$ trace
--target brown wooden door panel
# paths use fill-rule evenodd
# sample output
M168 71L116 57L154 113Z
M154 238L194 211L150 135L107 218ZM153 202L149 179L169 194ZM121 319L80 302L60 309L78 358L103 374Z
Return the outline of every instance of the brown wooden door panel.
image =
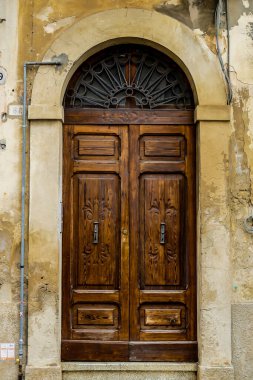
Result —
M130 260L131 264L130 281L133 285L130 309L130 319L134 328L130 330L131 341L141 341L150 342L147 357L154 358L156 353L151 353L153 346L155 350L158 346L151 343L157 341L186 341L196 339L196 331L195 318L196 312L195 293L195 248L194 243L195 225L191 215L194 211L194 164L193 153L194 135L188 126L138 126L132 125L130 129L130 139L132 146L131 156L138 157L130 162L130 180L139 186L132 189L131 200L134 211L130 210L131 240Z
M118 160L119 156L119 139L117 136L95 135L82 135L77 136L75 140L75 147L74 145L75 153L75 159L90 160L99 159L103 158L103 160L110 160L114 159Z
M161 362L165 361L176 362L195 362L197 359L197 341L185 342L107 342L94 342L70 340L62 340L62 361L80 361L84 360L84 352L85 354L85 360L90 361L107 361L124 362L128 361L141 362Z
M71 298L73 303L77 303L81 302L85 298L86 302L97 302L101 301L102 297L106 296L107 301L111 303L119 303L120 297L120 291L116 290L93 290L95 289L90 290L84 289L86 290L78 289L73 289L71 293L72 293L72 297Z
M96 289L100 288L107 289L118 289L119 285L118 280L119 269L120 237L120 220L120 196L119 192L120 184L118 174L79 174L74 176L74 205L77 209L75 214L78 221L77 233L75 238L78 249L77 256L75 260L77 273L76 278L78 288L85 288ZM93 238L96 233L97 243Z
M184 160L185 154L185 140L183 136L147 136L145 135L140 138L140 160L168 161L168 157L170 161L179 161Z
M184 211L183 203L184 193L184 178L182 174L172 175L157 175L145 175L141 177L141 219L140 224L142 227L141 234L142 246L141 251L143 265L141 273L141 279L142 289L149 289L156 288L163 289L166 287L181 285L182 280L181 265L183 251L181 235L183 235L182 227L183 229L182 221L184 217L183 211ZM162 234L165 242L161 242Z
M164 298L166 297L166 302L173 303L178 302L185 303L189 295L189 289L184 289L186 290L172 290L168 292L168 290L161 290L157 291L149 290L140 290L139 295L140 303L157 303L164 302Z
M157 362L169 361L172 362L195 362L197 359L197 341L186 342L130 342L129 353L129 360L139 362L143 361L152 362L152 361Z
M66 126L64 133L65 161L64 170L64 223L63 236L64 240L63 249L64 254L63 271L63 279L68 277L68 282L64 285L63 299L63 353L69 342L79 341L81 350L83 341L92 342L109 342L128 341L129 335L128 265L128 180L127 165L128 161L127 128L111 128L98 126L93 129L70 126ZM91 360L91 352L82 352L82 359ZM104 352L101 347L101 357L97 356L98 360L103 360ZM77 342L74 347L79 347Z
M197 360L196 329L195 207L195 181L194 177L195 139L193 127L180 125L151 125L73 125L64 127L64 176L63 285L62 360L119 361L193 361Z
M62 340L62 346L61 355L63 361L84 361L82 360L91 361L109 361L124 362L129 360L129 342L103 342L99 341L95 342L82 340Z
M159 127L159 124L167 124L169 123L173 125L194 124L194 113L192 110L170 109L166 110L156 109L112 109L103 109L105 110L93 109L65 108L65 122L69 124L75 124L77 129L79 124L81 129L84 122L88 125L92 125L91 129L94 124L100 124L123 125L130 123L141 124L152 124Z

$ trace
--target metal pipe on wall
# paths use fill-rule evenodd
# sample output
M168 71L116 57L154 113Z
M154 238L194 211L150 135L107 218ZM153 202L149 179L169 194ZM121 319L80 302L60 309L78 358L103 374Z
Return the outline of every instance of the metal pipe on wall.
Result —
M19 358L18 356L19 370L18 379L21 380L24 378L23 373L23 351L24 341L23 337L24 333L24 291L25 259L25 221L26 217L25 208L25 198L27 182L26 179L27 173L26 169L27 163L27 153L26 149L27 141L27 88L27 68L30 66L55 65L58 66L62 64L60 61L45 61L43 62L25 62L23 66L23 78L24 82L23 101L22 128L22 174L21 197L21 243L20 266L20 299L19 322Z
M230 71L229 73L230 67L229 68L230 60L230 37L229 33L228 16L228 5L227 0L225 0L225 13L223 9L224 5L223 0L218 0L217 6L215 12L215 17L216 39L216 48L218 57L227 85L227 104L230 105L232 101L233 96L231 80L230 79ZM219 35L221 20L221 16L222 14L226 14L226 21L228 45L228 69L226 70L223 60L219 41Z

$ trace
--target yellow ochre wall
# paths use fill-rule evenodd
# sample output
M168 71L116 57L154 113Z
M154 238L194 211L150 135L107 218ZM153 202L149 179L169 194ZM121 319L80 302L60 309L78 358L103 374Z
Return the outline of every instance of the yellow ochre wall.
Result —
M197 83L199 93L207 101L205 105L222 103L211 94L203 94L206 87L205 81L214 86L213 77L208 74L216 59L214 15L217 0L171 0L167 1L79 0L62 1L28 0L0 0L0 19L6 19L0 23L0 68L4 68L7 74L6 83L0 86L0 114L7 113L7 121L0 119L0 140L6 140L6 149L0 149L0 342L14 342L18 349L19 274L21 206L21 140L22 125L21 116L11 114L10 106L22 104L23 86L23 62L28 61L40 61L46 57L62 56L64 63L62 70L67 72L71 64L71 45L75 46L76 39L66 42L62 36L84 19L94 16L94 33L79 35L77 50L83 42L84 47L97 38L99 19L99 33L103 34L103 11L124 11L126 15L134 8L140 11L133 21L136 33L143 28L140 22L145 22L147 13L141 18L141 12L150 12L155 19L159 15L164 22L160 27L160 36L149 34L150 41L166 38L166 20L178 20L173 35L168 36L178 47L183 46L184 31L189 30L193 37L189 50L189 59L194 59L195 45L199 44L206 66L197 69L206 73L204 81ZM199 242L201 255L205 268L215 268L215 278L206 271L204 276L199 266L200 290L207 298L205 323L218 325L227 294L215 286L223 276L227 276L227 282L231 284L230 295L232 323L231 342L225 342L223 347L231 346L235 380L253 380L253 346L252 342L253 318L253 260L252 235L245 231L245 219L252 215L253 135L253 0L228 0L230 44L230 72L234 95L231 110L231 124L222 129L223 121L204 122L211 119L206 114L196 118L203 123L199 129L198 148L201 165L197 166L201 177L199 184L199 229L204 238ZM60 168L54 166L54 162L49 163L47 172L40 172L40 162L51 156L53 160L61 155L61 121L57 120L50 126L46 120L39 122L35 120L31 137L31 170L28 162L27 215L27 232L30 224L30 233L27 248L31 247L32 257L25 282L29 282L29 315L33 327L41 325L40 312L44 310L49 322L41 331L41 341L48 339L47 330L54 331L59 322L58 301L60 297L54 263L43 259L49 249L58 252L57 242L52 242L51 232L58 228L58 220L48 220L47 230L41 223L41 235L33 227L36 213L45 214L43 221L47 219L47 203L45 198L42 210L40 202L36 203L36 195L40 200L40 194L34 192L34 177L38 183L58 177L58 183L53 181L48 190L48 203L52 195L60 193ZM28 78L28 98L32 99L32 89L37 100L40 92L42 97L47 98L46 77L52 68L46 69L35 79L38 68L30 68ZM17 364L13 361L0 362L0 379L17 379ZM226 62L228 45L225 28L218 33L225 63ZM211 348L208 355L213 358L212 365L231 365ZM31 354L33 364L37 361L38 367L43 366L44 351L39 349ZM47 349L58 360L55 347L59 342L49 340ZM204 360L201 347L208 343L209 336L201 335L200 340L200 359ZM214 88L213 94L218 93L225 106L224 87L220 86L220 91ZM195 374L187 375L182 373L178 379L195 379ZM213 374L205 379L221 380L221 376ZM220 260L221 254L226 250L229 260ZM37 379L48 379L37 370ZM231 379L231 374L224 371L223 379ZM54 94L48 92L48 97L54 104ZM115 24L116 12L111 15L111 22ZM29 197L31 202L31 218L29 219ZM55 94L61 92L62 88L55 87ZM36 171L40 173L40 179L33 175ZM106 32L109 36L109 28L105 25ZM36 336L38 348L40 339ZM59 83L56 75L55 86ZM55 204L56 214L59 204ZM209 314L209 306L214 306ZM36 115L32 115L31 119L36 119ZM32 338L32 326L29 332ZM58 75L63 77L64 71Z

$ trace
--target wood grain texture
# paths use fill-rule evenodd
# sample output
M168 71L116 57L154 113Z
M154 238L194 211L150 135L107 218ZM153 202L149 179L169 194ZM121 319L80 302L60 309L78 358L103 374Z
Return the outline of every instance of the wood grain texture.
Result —
M75 233L78 240L77 275L77 285L87 287L106 287L110 286L114 289L118 289L119 255L120 232L119 227L119 204L120 200L119 189L119 179L117 175L113 174L79 174L74 177L74 201L78 222ZM93 244L94 234L94 222L98 222L98 244Z
M157 160L158 156L160 160L164 160L168 161L168 159L177 161L184 160L185 151L184 142L184 138L181 136L143 136L140 141L140 159L148 159L145 157L149 157L149 160Z
M193 362L197 361L197 342L156 342L158 343L150 342L130 342L129 355L130 361L149 361L160 362L164 361L179 362L185 361L186 362Z
M189 289L181 290L175 290L174 288L168 292L168 290L160 290L159 288L159 291L155 290L140 290L140 303L148 303L159 302L163 302L163 301L166 296L166 301L169 303L179 302L181 303L185 303L189 295Z
M97 122L93 125L64 125L64 188L63 285L62 360L119 361L197 361L196 328L196 259L195 158L195 131L192 126L173 123L155 125L143 114L146 124L114 125L101 125ZM93 243L94 222L98 222L99 243ZM161 244L161 224L165 225L165 240ZM136 120L134 113L132 120Z
M64 119L66 124L71 124L80 125L84 124L84 119L86 125L99 124L123 125L128 124L151 124L155 125L162 124L179 124L194 124L194 110L179 110L175 109L161 110L148 110L126 109L112 109L108 110L90 109L80 109L66 108L64 114Z
M101 158L106 159L112 159L113 156L117 161L119 154L119 141L116 136L94 135L80 135L82 136L77 136L74 142L75 158L87 159L87 160L96 158L101 160Z
M121 179L121 219L120 223L121 233L121 241L120 280L120 294L121 316L121 328L119 331L119 339L122 341L128 341L130 333L129 328L130 321L129 308L130 297L129 286L129 275L130 271L129 254L129 238L130 234L129 227L129 210L130 206L129 201L129 145L128 126L121 126L119 129L119 135L121 142L121 152L119 160L119 166L120 164L119 172Z
M63 328L62 335L68 342L79 341L74 347L81 350L83 341L94 342L114 342L117 346L117 341L129 341L129 307L128 238L122 235L122 231L128 230L128 161L127 128L104 126L87 127L64 126L64 133L64 187L64 222L63 241L64 245L63 274L63 279L68 278L67 282L63 281ZM101 351L100 361L107 357L102 347L104 343L98 343L100 349L89 352L82 352L82 359L89 360L93 354L97 356ZM95 224L97 227L95 240L94 229ZM119 147L123 141L123 148Z
M108 67L108 50L103 51L88 60L92 66L98 62L103 66L105 81L96 82L100 74L92 79L94 93L90 103L75 103L69 93L65 98L65 121L63 137L63 208L64 212L63 233L62 292L62 361L197 361L196 322L196 249L195 134L193 102L180 109L180 103L174 105L171 90L175 83L168 87L169 74L163 69L169 65L164 55L160 57L163 63L157 66L152 60L147 64L144 54L139 62L139 47L122 45L134 59L121 53L118 67ZM148 109L149 99L145 105L140 98L136 103L136 90L153 93L153 109ZM78 88L80 73L77 69L71 80L68 88ZM117 94L110 109L93 107L106 106L114 88ZM91 83L80 91L81 98L90 89ZM179 80L185 81L182 90L189 85L182 72ZM145 48L148 56L160 54ZM120 72L119 83L115 86L115 74ZM167 104L166 96L172 97L172 103ZM115 107L118 94L122 99ZM100 97L105 98L105 103L101 104ZM73 105L84 108L67 108ZM144 108L136 108L143 104ZM132 82L135 86L130 88Z
M143 176L141 185L143 202L143 213L141 221L143 225L144 229L141 239L144 239L144 246L143 255L144 267L142 273L142 283L144 287L175 285L179 285L181 273L180 266L180 258L181 248L180 244L181 220L184 216L183 214L182 199L184 190L182 185L183 179L182 175L150 175L148 176ZM163 222L165 229L165 244L160 244L161 225Z
M134 339L147 342L162 341L178 341L189 340L189 324L193 332L195 320L196 309L188 306L195 298L195 290L191 282L195 274L195 269L190 273L188 263L194 261L195 251L193 247L195 239L195 225L188 224L189 212L189 195L194 193L188 186L188 177L191 177L191 187L194 183L193 172L194 162L190 162L188 158L188 145L194 144L194 140L190 142L190 126L160 125L156 127L149 125L140 125L139 134L134 138L139 142L140 154L138 161L134 164L139 175L139 196L140 202L138 215L140 228L131 233L136 235L136 239L139 243L137 266L137 278L141 280L136 286L138 290L135 308L140 312L131 314L137 319L132 323L139 328ZM144 320L145 309L154 310L159 308L157 301L161 302L160 307L176 308L180 307L182 311L181 324L177 326L162 325L157 314L157 325L149 326L145 325ZM165 240L161 243L161 225L165 226ZM148 154L145 154L145 142L150 143ZM177 141L177 151L173 150L174 156L170 154L171 147L175 147ZM191 197L191 207L194 206L195 199ZM165 141L160 150L158 142ZM166 314L164 310L164 319Z
M147 326L181 326L182 324L182 308L163 308L159 307L161 308L145 308L144 311L144 325Z
M87 302L99 302L104 297L102 296L106 297L107 301L111 303L119 303L120 295L120 294L119 290L102 290L94 289L96 290L84 289L73 289L71 293L71 299L73 304L76 304L80 302L84 299L84 297Z
M130 275L129 279L130 289L129 288L130 296L130 339L139 341L140 337L139 301L140 281L138 268L141 266L139 251L140 247L140 241L139 236L141 224L140 225L139 204L139 145L140 125L129 125L129 156L130 190L129 197L131 206L129 215L130 219Z
M75 340L62 340L61 351L61 356L63 361L80 361L84 360L91 361L111 361L115 362L128 361L129 355L129 346L128 342L103 342L99 341L95 342Z
M117 323L117 310L115 307L111 306L111 307L107 305L103 307L103 305L88 305L84 306L81 306L77 308L77 324L80 325L97 325L104 326L110 325L110 326L114 325L114 321L115 319Z

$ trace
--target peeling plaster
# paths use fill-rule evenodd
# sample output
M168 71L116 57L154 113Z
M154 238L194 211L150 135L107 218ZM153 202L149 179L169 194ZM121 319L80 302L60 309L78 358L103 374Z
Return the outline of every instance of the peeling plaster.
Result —
M53 14L53 8L50 6L43 8L36 16L36 18L42 21L47 21L49 20L49 16L52 12Z
M249 21L246 27L247 34L253 41L253 21L250 22Z
M250 1L246 0L229 0L228 3L229 14L229 18L230 28L233 28L233 26L238 25L238 20L243 16L249 16L252 14L253 10L253 1L251 0Z
M253 14L244 14L239 17L236 23L236 25L232 27L230 31L231 49L231 71L234 71L239 82L241 81L243 86L249 84L253 84L253 64L252 66L253 58ZM238 46L240 46L240 54L238 54ZM239 83L236 84L238 87Z
M75 18L75 16L70 16L72 17L69 17L55 21L44 26L43 27L45 32L50 34L53 33L59 29L70 25L74 22Z
M21 131L19 119L7 119L4 123L0 118L0 139L6 139L7 147L5 151L0 150L0 259L0 330L1 342L13 342L18 343L18 330L19 284L20 272L18 264L19 262L20 240L20 197L21 189L20 180L21 176L20 153ZM5 84L0 85L0 114L8 111L8 104L14 101L17 105L17 94L18 80L17 75L18 57L18 38L17 34L18 28L18 0L0 0L0 18L7 19L0 24L0 34L2 37L0 40L0 66L6 68L7 76ZM0 379L10 380L18 378L16 361L1 361L0 368Z
M206 33L213 33L214 13L217 2L217 0L171 0L169 1L164 1L159 3L154 6L154 9L160 12L168 15L177 19L185 24L191 28L195 29L199 29Z
M69 62L68 56L64 53L61 54L57 56L56 55L52 56L51 60L54 61L61 62L61 65L55 67L56 71L60 71L60 72L65 69L66 65L67 66Z
M249 8L250 7L249 3L249 0L242 0L243 4L245 8Z
M247 110L245 110L245 105L249 96L248 90L245 88L240 91L237 98L234 98L233 111L234 134L231 137L231 146L235 160L235 164L233 170L235 170L237 175L234 177L232 177L231 187L232 201L237 203L238 201L240 204L249 204L250 200L250 191L251 187L249 175L250 171L247 156L245 150L246 138L247 140L248 124L249 122L248 117Z
M231 238L233 257L233 280L236 285L233 291L233 296L234 302L250 302L253 298L253 289L252 285L253 267L252 244L252 236L246 233L243 227L244 219L250 215L252 208L253 197L252 190L252 175L251 170L253 159L253 151L249 148L250 142L249 131L250 119L247 105L250 97L248 88L245 86L238 90L235 94L233 106L233 121L234 131L231 137L231 145L230 150L231 154L230 165L230 182L231 200L230 207L232 211L231 224L232 234Z
M253 144L253 9L253 0L229 0L230 31L231 41L231 70L234 94L233 113L233 133L230 139L230 148L229 155L223 153L223 164L214 166L215 156L206 156L208 172L204 187L205 200L201 206L205 208L201 223L202 233L207 233L203 245L203 256L208 260L212 253L218 260L214 263L207 263L223 273L230 264L219 262L220 251L225 251L229 233L231 237L231 253L232 258L234 287L233 294L233 301L239 304L243 302L250 304L253 300L253 289L252 285L253 271L252 237L243 230L243 220L251 212L253 200L252 190ZM99 0L87 1L84 6L82 2L75 0L67 2L37 0L39 1L20 2L19 35L20 50L17 65L20 69L19 83L8 67L8 83L3 99L12 98L11 88L15 89L15 95L22 92L22 63L26 60L40 60L57 35L76 21L92 13L96 13L108 8L132 7L155 10L178 20L194 30L195 35L211 50L206 49L206 54L210 54L210 50L215 53L214 20L214 10L218 0L170 0L166 1L128 0ZM2 128L1 133L8 133L9 140L13 145L8 156L3 156L2 173L6 179L1 186L7 196L1 196L0 207L11 209L9 214L0 213L3 222L0 227L0 264L2 269L0 279L1 321L5 318L1 325L0 332L5 339L15 339L17 328L17 306L11 300L18 300L18 256L20 239L18 222L20 209L19 199L20 191L20 135L19 124L9 120ZM30 279L32 286L30 309L35 328L42 326L42 339L35 340L39 351L43 339L45 347L54 342L47 339L57 331L55 310L58 300L58 273L52 271L50 261L42 262L50 242L50 231L53 227L49 222L47 235L30 236L30 244L37 245L38 260L30 268ZM238 340L237 362L249 375L250 380L253 372L252 361L248 359L249 344L245 340L245 334L239 335L236 330L234 339ZM214 302L220 295L223 289L215 289L215 276L207 285L207 301ZM13 45L11 50L8 45L1 48L0 59L5 59L7 63L13 60L12 67L16 61ZM228 178L227 192L219 195L222 186L215 175L215 170L222 170ZM63 54L52 59L61 59L64 64L55 70L65 70L69 64L67 55ZM35 350L32 354L34 363L38 360L43 360L44 351L39 352ZM238 331L240 331L243 312L239 306L237 311ZM213 140L217 139L217 144L222 144L223 135L219 135L214 131ZM48 319L44 325L38 312L43 309ZM229 216L231 210L230 232L224 227ZM34 70L29 73L29 87L32 87ZM56 349L52 351L52 363L58 359L54 357ZM237 370L236 380L241 380L241 373ZM248 332L248 318L243 324ZM8 379L6 375L0 372L0 378ZM36 331L31 334L31 339L36 339ZM211 314L210 323L214 318L217 314ZM208 141L203 149L208 150ZM228 208L227 196L230 195ZM50 175L51 167L47 170ZM214 195L218 193L219 198Z

